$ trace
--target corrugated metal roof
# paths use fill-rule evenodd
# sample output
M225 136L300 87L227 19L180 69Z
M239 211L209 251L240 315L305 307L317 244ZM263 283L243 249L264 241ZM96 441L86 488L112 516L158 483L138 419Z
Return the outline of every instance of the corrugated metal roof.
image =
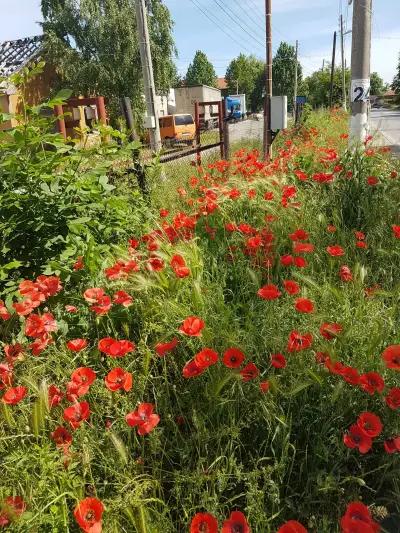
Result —
M43 36L35 36L22 39L7 41L0 44L0 76L7 77L21 69L23 67L38 54L42 46Z

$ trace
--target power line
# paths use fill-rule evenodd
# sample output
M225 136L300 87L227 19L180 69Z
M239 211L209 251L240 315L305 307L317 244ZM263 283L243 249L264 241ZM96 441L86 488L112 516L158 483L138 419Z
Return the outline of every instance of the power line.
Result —
M253 52L252 51L240 42L221 27L221 22L219 22L213 19L196 1L197 0L190 0L191 3L200 11L201 11L204 16L208 19L215 25L217 26L219 30L223 32L226 35L233 41L237 43L241 48L245 50L251 54Z
M264 49L264 43L256 38L256 37L249 32L247 30L241 23L226 10L224 6L220 4L219 0L214 0L214 1L221 10L237 25L252 39L262 48Z
M246 15L256 26L262 30L263 34L263 37L265 34L265 27L260 24L247 9L246 11ZM243 7L245 7L239 3L239 0L234 0L234 1L238 6L241 11L243 11ZM244 1L245 0L242 0L242 4ZM249 27L247 24L246 25Z

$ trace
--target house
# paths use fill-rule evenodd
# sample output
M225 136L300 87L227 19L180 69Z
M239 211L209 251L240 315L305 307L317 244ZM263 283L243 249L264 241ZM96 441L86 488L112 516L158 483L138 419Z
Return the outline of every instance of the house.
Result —
M43 51L43 36L34 36L21 39L6 41L0 44L0 78L6 78L0 84L0 112L13 114L18 112L21 99L21 95L18 90L9 80L10 76L19 72L23 68L41 60ZM24 97L29 105L35 105L48 98L51 89L57 80L57 76L54 68L50 65L46 64L42 73L37 76L28 83L25 89ZM8 129L16 124L15 118L0 124L0 130Z
M29 106L37 105L49 98L52 90L59 85L59 79L54 65L46 61L42 72L30 80L25 87L23 96L18 88L14 86L10 78L14 74L18 73L25 67L32 66L42 60L44 55L44 36L34 36L0 43L0 78L6 79L0 83L0 113L14 114L20 111L22 97ZM55 113L58 118L57 124L58 130L64 137L82 137L78 132L77 127L82 130L98 120L106 124L107 119L103 96L87 98L70 98L65 106L56 106ZM17 122L14 117L10 120L0 123L0 130L6 130L15 126Z
M217 78L217 86L221 91L222 98L228 96L229 92L228 85L226 80L224 77L221 77Z

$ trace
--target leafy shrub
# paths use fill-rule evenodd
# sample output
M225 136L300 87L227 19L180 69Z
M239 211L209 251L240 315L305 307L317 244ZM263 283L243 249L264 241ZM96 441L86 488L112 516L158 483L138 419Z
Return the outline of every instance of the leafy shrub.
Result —
M11 280L19 280L22 276L34 277L43 272L70 271L75 257L86 254L87 266L99 264L102 254L109 252L111 247L128 238L131 231L142 224L146 218L147 207L136 187L126 186L124 190L111 183L108 176L114 161L130 158L132 150L138 148L137 143L126 143L120 133L109 128L103 129L102 134L108 136L111 141L89 149L72 143L66 144L58 133L54 133L55 119L50 117L55 106L63 103L69 92L63 91L49 101L37 106L30 106L22 99L20 112L14 117L18 122L17 126L8 131L0 132L0 246L2 261L0 268L0 283L7 281L8 290L13 290L15 283ZM9 80L23 91L26 82L40 71L41 65L30 71L26 69Z

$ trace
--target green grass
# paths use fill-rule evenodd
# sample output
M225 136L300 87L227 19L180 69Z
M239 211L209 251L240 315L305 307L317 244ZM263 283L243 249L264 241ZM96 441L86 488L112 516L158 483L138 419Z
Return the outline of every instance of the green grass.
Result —
M12 526L12 532L77 532L72 512L78 500L94 494L105 503L104 532L173 533L188 532L191 519L199 511L214 513L221 524L235 508L245 513L254 533L274 533L285 520L298 519L312 533L338 533L339 521L349 502L360 499L388 514L400 511L400 454L386 455L382 440L400 433L399 413L388 409L381 395L372 397L329 372L314 359L317 351L328 351L333 358L364 372L375 370L383 375L387 388L400 386L399 374L385 367L380 355L386 346L399 343L400 314L399 310L400 244L392 236L391 225L398 223L399 181L388 176L400 164L378 151L370 157L346 151L346 141L339 137L346 128L345 116L321 114L312 116L306 127L278 138L274 150L289 149L284 141L292 140L292 152L281 158L282 164L266 174L251 163L245 168L237 161L223 174L204 163L202 173L190 166L164 166L167 180L152 184L151 200L154 214L148 224L161 229L163 221L156 216L160 208L169 209L168 224L178 212L194 215L204 204L204 195L216 193L217 210L199 217L193 237L170 244L163 240L157 253L168 264L173 254L181 254L192 271L188 278L178 279L168 266L162 272L149 274L144 267L125 281L107 281L101 270L90 278L80 271L48 305L60 325L54 341L38 358L29 354L15 366L15 384L28 386L29 396L16 406L3 406L0 434L2 465L0 500L12 494L24 497L28 509ZM88 365L98 376L85 398L92 408L90 421L74 432L67 464L48 435L60 424L67 401L49 411L41 398L52 382L64 389L74 368ZM239 347L260 370L260 376L247 383L220 362L197 378L183 379L182 368L203 346L216 350L220 356L229 347ZM384 431L367 455L345 448L342 436L362 411L374 411L384 423ZM242 252L246 236L225 231L227 222L244 223L274 233L273 260L270 268ZM111 295L122 288L135 298L129 309L114 307L106 316L96 318L81 296L87 287L102 287ZM315 313L308 315L296 312L293 297L283 293L277 301L264 301L257 297L258 288L271 281L281 287L284 279L297 279L303 296L315 302ZM308 232L315 247L306 269L283 268L278 257L293 250L288 235L301 226ZM162 421L148 436L139 437L123 418L141 402L152 402ZM135 341L137 351L117 360L102 356L96 348L98 339L108 336ZM299 167L310 175L340 164L355 173L352 180L338 176L333 183L299 182L292 171ZM117 365L134 374L134 386L129 393L110 393L103 384L104 375ZM288 355L287 338L293 329L314 334L311 350ZM193 314L204 319L206 326L200 338L182 336L177 330L184 319ZM15 316L3 326L3 342L26 341L22 328L23 320ZM340 322L344 333L329 342L318 333L322 322ZM282 185L296 184L298 208L281 206ZM181 344L163 359L156 355L154 345L178 336ZM89 340L89 348L75 355L66 349L65 341L79 336ZM320 161L320 147L336 149L339 157L326 168ZM270 366L270 354L285 352L289 365L280 371ZM345 263L351 268L355 280L347 284L340 281L337 269ZM345 258L329 258L325 247L338 243L346 249ZM366 232L367 250L356 248L354 230ZM374 189L365 182L366 176L378 175L382 183ZM78 314L68 315L63 308L67 302L78 306ZM379 283L381 289L367 299L364 290ZM269 380L270 392L261 394L258 383ZM226 194L236 187L242 195L233 201ZM328 223L338 226L335 235L325 231ZM264 192L274 192L274 201L263 200ZM256 199L248 200L248 190L256 190ZM149 255L142 243L142 261ZM233 262L228 257L235 245ZM185 188L185 197L176 191ZM105 257L103 268L111 264Z

